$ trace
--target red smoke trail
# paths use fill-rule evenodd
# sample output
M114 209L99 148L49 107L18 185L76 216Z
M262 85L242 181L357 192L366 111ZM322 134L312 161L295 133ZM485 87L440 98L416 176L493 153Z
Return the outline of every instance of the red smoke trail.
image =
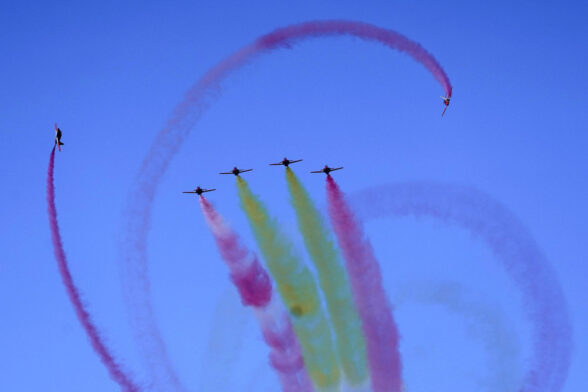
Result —
M256 256L251 254L241 243L236 233L229 228L212 205L205 198L201 196L200 204L206 220L211 229L222 257L229 268L231 280L237 288L243 304L254 308L261 325L262 332L265 342L271 347L270 358L270 363L277 372L284 392L309 392L313 390L311 382L304 366L301 350L289 319L285 313L273 308L270 304L272 297L272 287L269 275L259 262Z
M398 392L402 390L401 365L398 343L399 338L396 324L392 315L391 307L383 287L381 273L370 243L366 238L359 223L346 202L343 194L331 176L327 176L327 193L329 214L340 246L344 256L355 300L361 320L366 342L368 361L370 366L372 387L374 392Z
M572 330L563 291L551 266L526 228L505 206L480 191L468 187L424 182L412 182L376 187L358 193L352 198L353 204L364 219L378 218L384 216L426 216L451 224L456 224L472 232L490 248L521 291L525 313L532 326L532 357L520 391L525 392L558 392L562 390L570 366L572 347Z
M54 250L54 254L56 259L61 277L66 289L67 294L74 307L77 317L90 340L92 346L107 369L112 379L118 383L124 391L131 392L140 391L139 387L132 381L128 375L123 372L105 345L96 327L92 321L90 315L83 305L79 292L74 283L69 269L60 234L55 203L54 176L54 168L55 146L51 153L49 163L47 181L47 197L50 228Z
M290 48L295 43L306 39L347 35L380 43L388 47L408 54L426 67L441 84L447 96L451 96L452 88L447 76L435 58L419 44L396 32L365 23L340 20L307 22L278 29L261 37L230 55L208 71L187 93L183 101L177 105L164 127L157 135L144 160L130 192L125 211L127 226L122 252L121 266L125 299L137 343L150 367L150 374L155 378L154 383L166 382L173 384L174 390L183 390L167 356L166 349L155 319L151 305L147 263L146 243L151 221L151 209L157 188L171 160L178 151L186 137L208 107L219 94L220 83L236 70L260 54L280 48Z

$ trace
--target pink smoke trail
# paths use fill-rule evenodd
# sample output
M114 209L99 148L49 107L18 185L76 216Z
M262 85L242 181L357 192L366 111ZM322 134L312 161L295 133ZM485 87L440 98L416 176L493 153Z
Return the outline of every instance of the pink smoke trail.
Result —
M47 182L47 199L48 205L49 221L55 258L57 262L60 274L68 296L74 308L76 315L87 335L93 348L100 358L102 362L106 367L112 379L120 385L123 391L130 392L135 392L140 390L139 388L121 368L121 367L115 360L104 343L99 333L81 299L80 294L73 281L68 265L60 234L55 203L54 174L54 169L55 147L53 147L50 157L48 169Z
M238 290L244 306L253 306L258 308L262 308L266 307L272 297L272 284L269 276L258 260L256 256L252 254L241 244L238 235L228 227L213 206L206 198L200 196L200 204L207 223L213 234L221 256L229 268L231 280Z
M277 372L284 392L311 392L313 387L305 368L301 350L289 319L285 313L277 310L275 304L271 306L272 296L272 287L269 275L259 262L256 256L252 254L241 244L239 238L235 232L231 230L211 204L204 197L200 197L200 204L206 220L213 234L222 258L229 268L231 280L238 290L243 304L254 308L261 326L262 333L265 341L271 349L270 356L270 364Z
M352 197L353 205L365 220L385 216L427 216L449 224L456 224L470 231L487 244L521 291L525 313L532 326L532 357L520 392L560 392L564 386L570 364L573 345L572 330L563 291L552 268L530 233L508 208L481 191L469 187L426 182L408 182L371 188L357 193Z
M399 337L397 327L393 317L391 307L382 284L382 279L379 266L372 249L371 245L363 233L361 226L348 205L343 194L331 176L327 176L328 211L341 249L345 260L355 300L361 320L366 342L368 360L370 368L373 392L387 391L398 392L402 390L401 360L399 352Z
M281 28L259 38L256 42L262 49L266 50L278 47L290 48L296 41L314 37L348 35L370 41L375 41L388 47L405 53L424 66L442 86L447 97L452 97L452 87L448 77L439 63L431 54L418 43L395 31L381 28L370 24L352 21L338 20L318 21L302 23Z
M452 95L452 87L446 74L435 58L419 44L396 32L365 23L341 20L312 21L280 28L259 38L230 55L208 71L187 93L183 101L177 105L167 122L157 135L146 156L129 194L125 211L127 227L122 248L121 270L127 308L138 346L146 360L156 384L166 383L160 388L165 389L183 390L169 359L151 307L146 246L151 220L151 209L157 188L169 164L192 129L209 106L220 93L219 84L234 71L261 54L281 48L291 48L293 44L306 39L346 35L380 43L390 48L406 53L425 66L441 84L447 97Z

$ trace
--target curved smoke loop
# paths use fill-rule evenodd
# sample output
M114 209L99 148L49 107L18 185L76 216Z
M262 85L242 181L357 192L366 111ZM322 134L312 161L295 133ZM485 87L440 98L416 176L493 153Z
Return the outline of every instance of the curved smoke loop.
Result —
M137 343L146 361L156 387L166 391L172 390L181 391L185 390L174 370L168 357L166 348L158 328L151 305L147 261L147 240L151 219L151 209L157 188L172 159L179 150L185 138L218 94L218 85L233 72L260 54L282 48L291 48L293 44L305 39L347 35L379 43L393 49L406 53L425 67L441 85L449 98L453 92L449 79L435 58L419 44L396 32L365 23L341 20L308 22L284 27L263 36L229 56L208 71L187 93L185 98L176 108L164 127L159 133L146 156L130 192L125 213L128 222L122 246L122 277L125 290L125 300Z
M429 182L408 182L376 187L355 193L352 197L352 202L359 215L366 220L386 216L427 216L449 224L459 225L473 233L489 247L519 288L523 296L526 315L532 325L532 358L520 392L556 392L562 390L571 360L572 344L571 325L562 289L551 266L526 228L505 206L480 191L469 187Z

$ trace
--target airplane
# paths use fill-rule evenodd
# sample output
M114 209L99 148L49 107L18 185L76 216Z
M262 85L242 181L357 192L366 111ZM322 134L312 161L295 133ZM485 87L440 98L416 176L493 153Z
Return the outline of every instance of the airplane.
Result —
M60 129L58 128L57 123L54 124L55 130L55 145L59 146L58 147L58 150L61 151L61 146L65 144L61 142L62 133Z
M236 167L235 166L231 172L222 172L218 174L232 174L236 176L237 176L241 173L252 171L254 169L251 169L241 170Z
M272 165L277 166L282 165L287 167L290 165L288 164L296 163L302 161L302 159L296 160L291 161L286 158L284 158L281 162L277 163L271 163L268 165Z
M318 171L312 171L309 173L324 173L328 175L328 176L331 174L328 174L332 171L343 169L343 167L333 168L328 167L328 165L325 165L323 169Z
M199 196L206 192L214 191L217 189L202 189L199 185L197 188L192 191L185 191L181 193L188 194L198 194Z
M445 105L445 107L442 113L442 118L449 105L451 97L440 96L443 101Z

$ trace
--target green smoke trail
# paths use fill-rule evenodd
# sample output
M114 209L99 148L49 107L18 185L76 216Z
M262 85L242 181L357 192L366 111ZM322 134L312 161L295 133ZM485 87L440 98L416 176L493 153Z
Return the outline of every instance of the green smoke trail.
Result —
M296 212L299 228L303 236L305 245L318 273L320 285L323 292L330 315L336 338L336 348L346 379L350 385L357 385L367 380L368 376L365 342L362 335L361 322L357 313L345 270L340 261L338 253L319 212L314 205L310 197L296 176L290 168L286 168L286 177L291 197L291 202Z
M276 222L270 218L267 211L258 198L252 194L250 188L242 178L237 177L238 190L242 206L248 218L260 250L263 255L272 276L277 284L277 288L286 306L290 312L294 329L302 347L303 356L309 374L316 386L321 389L329 390L334 389L339 385L340 373L338 364L327 319L322 309L316 284L310 271L302 261L294 255L291 245L278 231Z

